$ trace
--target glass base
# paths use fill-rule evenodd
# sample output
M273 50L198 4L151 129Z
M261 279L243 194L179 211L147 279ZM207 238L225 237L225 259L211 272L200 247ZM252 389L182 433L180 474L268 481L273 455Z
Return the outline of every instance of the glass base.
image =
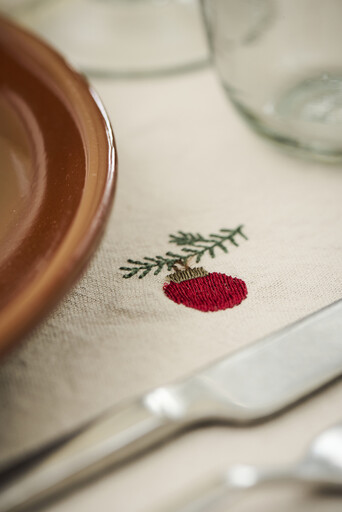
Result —
M342 161L342 72L339 73L324 73L305 80L288 89L279 96L276 101L271 101L264 105L261 113L247 107L234 97L233 93L227 92L238 110L257 132L271 139L275 142L303 156L330 162Z
M199 4L198 0L51 0L37 3L36 7L27 8L17 12L16 16L19 21L51 43L74 64L86 72L99 75L141 75L180 71L205 65L209 59L209 52L203 27Z
M275 107L277 113L285 118L294 119L306 122L315 123L323 123L326 125L338 125L342 126L342 73L339 75L333 75L326 73L319 76L305 80L286 92L278 101Z

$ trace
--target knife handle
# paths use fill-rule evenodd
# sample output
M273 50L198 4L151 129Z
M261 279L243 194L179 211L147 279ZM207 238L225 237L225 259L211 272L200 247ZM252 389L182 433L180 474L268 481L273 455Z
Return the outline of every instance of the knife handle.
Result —
M21 475L14 475L7 486L0 489L0 512L17 512L36 505L60 493L80 484L94 475L146 450L206 416L210 408L206 398L205 385L195 376L173 386L157 388L139 399L112 409L86 426L69 440L48 454L38 457L38 461Z
M33 507L57 494L81 483L101 471L121 461L146 449L179 429L182 422L152 411L141 401L137 401L117 410L113 410L91 424L61 447L42 459L21 476L17 477L4 488L0 490L0 512L14 512Z

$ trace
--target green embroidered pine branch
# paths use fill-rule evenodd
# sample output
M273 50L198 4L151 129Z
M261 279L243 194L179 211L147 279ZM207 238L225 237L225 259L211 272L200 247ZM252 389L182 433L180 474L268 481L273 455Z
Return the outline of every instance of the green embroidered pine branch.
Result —
M224 244L229 243L235 246L239 246L235 238L239 236L247 240L246 236L243 232L243 224L233 230L227 229L220 229L218 234L209 234L206 238L198 233L194 234L180 231L175 235L170 235L169 242L181 247L182 254L178 254L170 251L166 253L166 256L144 257L142 261L129 259L126 261L132 266L119 268L126 273L122 276L126 279L138 274L139 279L143 278L154 269L154 275L158 275L165 266L169 272L178 263L186 264L189 258L195 257L197 264L207 252L213 259L216 255L214 251L218 248L227 254L228 250Z
M157 256L153 258L149 257L144 257L143 260L145 261L139 261L128 259L127 262L134 266L128 267L120 267L120 269L128 273L123 275L124 278L128 278L132 277L140 272L139 279L144 277L154 268L154 275L158 275L165 265L169 272L177 262L184 259L184 255L176 255L167 253L167 257Z

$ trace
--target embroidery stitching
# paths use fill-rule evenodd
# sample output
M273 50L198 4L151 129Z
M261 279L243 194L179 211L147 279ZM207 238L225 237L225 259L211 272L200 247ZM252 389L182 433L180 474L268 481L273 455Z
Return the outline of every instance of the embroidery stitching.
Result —
M140 280L154 269L154 275L158 275L165 266L169 272L172 268L175 272L168 275L163 287L164 295L174 302L204 312L223 310L234 307L242 302L247 296L247 286L242 279L215 272L208 272L202 267L191 267L189 262L195 259L197 264L207 252L213 259L216 255L215 250L219 249L228 254L228 249L225 244L229 243L236 247L239 245L236 239L238 235L247 240L247 236L243 232L243 224L233 230L227 229L220 229L218 234L211 233L206 238L199 233L194 234L181 231L174 235L169 235L169 242L181 247L180 254L168 251L165 256L145 257L141 260L128 259L129 267L119 267L124 273L123 278L131 278L136 274Z
M180 231L175 235L169 235L169 242L182 247L181 252L186 254L178 254L168 251L165 256L143 257L144 261L129 259L126 261L132 266L128 267L120 267L120 270L127 272L122 276L127 279L140 273L137 278L142 279L154 269L154 275L158 275L165 266L169 272L173 269L177 263L183 264L188 262L190 258L195 257L197 264L207 252L213 258L216 256L215 251L219 247L225 254L229 252L224 243L228 242L237 247L239 245L236 240L236 236L240 236L247 241L247 237L242 231L245 226L241 225L234 230L222 228L217 234L209 234L206 238L199 234L187 233Z
M166 279L173 282L178 283L198 277L203 277L209 274L208 273L203 267L198 267L196 268L189 268L182 271L183 270L177 270L175 273L168 275Z
M209 273L205 276L176 283L175 282L165 283L163 289L166 296L178 304L182 304L189 307L205 312L222 310L233 307L241 303L247 297L247 288L245 282L241 279L214 272L215 273Z

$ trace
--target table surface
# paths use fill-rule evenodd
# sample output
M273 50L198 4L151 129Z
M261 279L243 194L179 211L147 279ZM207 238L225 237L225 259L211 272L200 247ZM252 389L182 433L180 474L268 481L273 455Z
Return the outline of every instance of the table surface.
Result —
M149 79L92 81L112 120L119 156L119 180L114 208L103 241L84 277L56 310L0 367L0 466L70 429L115 403L181 377L340 298L342 289L342 269L341 264L342 234L340 229L342 172L340 168L296 159L283 153L252 133L228 103L212 68L186 74ZM136 512L151 510L193 483L236 462L270 464L290 462L300 455L314 434L341 418L342 382L337 383L270 422L251 428L215 427L193 431L112 473L48 507L49 512L92 511L98 508ZM127 259L162 254L169 250L168 235L178 230L209 233L224 227L232 228L244 223L248 240L230 252L202 262L209 271L224 272L242 277L248 285L249 297L235 309L205 314L175 304L164 297L162 289L165 275L123 279L119 267L125 265ZM297 511L338 511L340 500L335 496L313 496L303 489L282 489L254 493L232 509L240 512Z

